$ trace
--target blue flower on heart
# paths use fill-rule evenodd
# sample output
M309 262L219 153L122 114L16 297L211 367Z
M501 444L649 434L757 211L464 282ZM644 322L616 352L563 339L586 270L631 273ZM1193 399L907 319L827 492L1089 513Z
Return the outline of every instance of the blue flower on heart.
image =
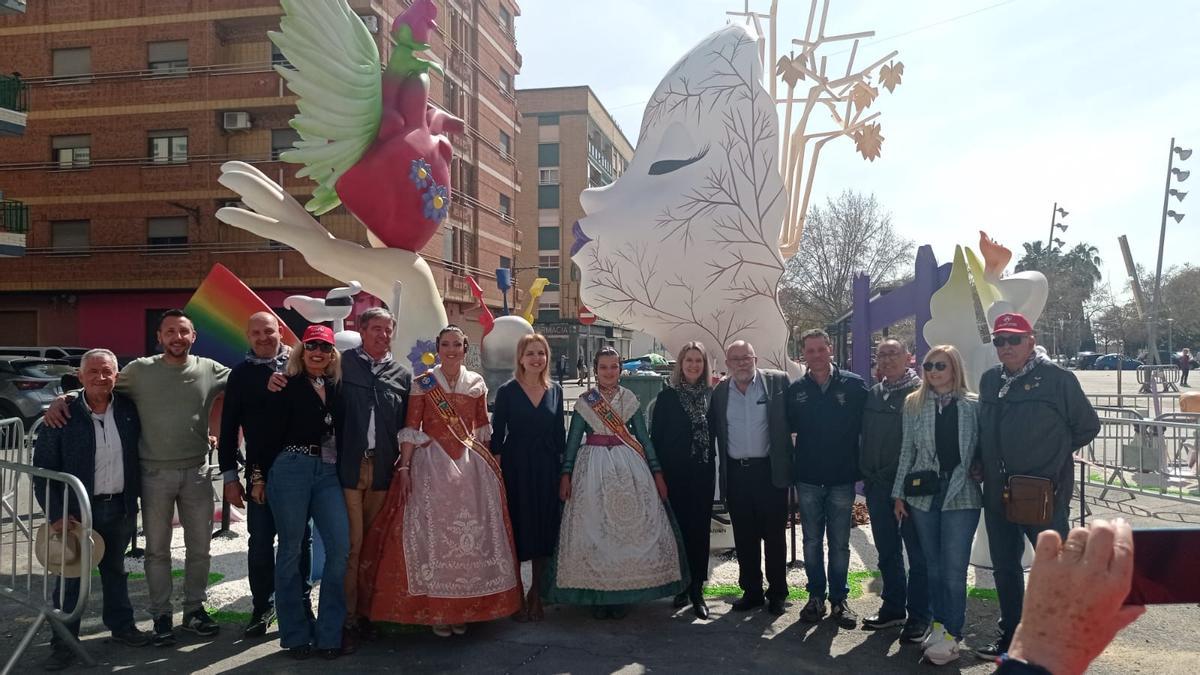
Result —
M449 198L447 188L432 182L423 195L424 215L427 219L439 224L447 216L449 204Z
M437 359L436 355L437 349L436 343L432 340L418 340L413 346L408 354L408 358L412 367L414 376L420 376L437 363Z
M428 186L433 183L432 171L430 166L423 158L417 158L412 161L410 172L410 179L418 189L423 190Z

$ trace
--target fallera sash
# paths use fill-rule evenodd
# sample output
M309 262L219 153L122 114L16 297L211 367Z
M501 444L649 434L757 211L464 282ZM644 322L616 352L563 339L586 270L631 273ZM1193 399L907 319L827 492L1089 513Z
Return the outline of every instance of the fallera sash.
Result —
M645 460L646 458L645 451L641 444L633 435L620 417L600 393L598 389L593 388L584 395L584 400L612 434L616 436Z

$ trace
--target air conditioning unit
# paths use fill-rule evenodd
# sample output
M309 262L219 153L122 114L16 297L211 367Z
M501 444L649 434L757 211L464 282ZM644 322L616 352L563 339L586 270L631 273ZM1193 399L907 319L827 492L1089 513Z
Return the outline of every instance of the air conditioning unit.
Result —
M361 19L371 34L376 34L379 29L379 20L377 15L359 15Z
M227 131L246 130L251 128L251 122L249 112L225 112L223 115L223 128Z

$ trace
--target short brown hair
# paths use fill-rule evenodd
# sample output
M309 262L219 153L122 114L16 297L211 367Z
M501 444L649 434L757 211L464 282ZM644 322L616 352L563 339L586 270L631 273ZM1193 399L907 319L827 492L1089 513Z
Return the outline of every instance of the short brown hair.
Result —
M800 344L802 345L809 339L818 337L823 338L827 344L832 344L832 341L829 335L824 329L817 328L805 330L800 336Z

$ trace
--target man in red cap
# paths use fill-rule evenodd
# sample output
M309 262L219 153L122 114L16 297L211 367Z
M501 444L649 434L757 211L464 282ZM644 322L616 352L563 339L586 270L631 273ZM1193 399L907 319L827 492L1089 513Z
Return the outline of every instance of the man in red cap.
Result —
M1001 613L998 639L975 653L988 660L1006 652L1021 617L1024 588L1022 561L1026 539L1035 544L1039 532L1053 528L1066 541L1073 484L1073 451L1088 444L1099 433L1100 421L1075 376L1035 351L1036 342L1032 326L1022 314L1008 313L996 317L992 338L1001 364L983 373L980 386L980 448L984 471L984 515ZM1013 476L1048 479L1053 492L1050 521L1032 525L1010 521L1004 495Z

